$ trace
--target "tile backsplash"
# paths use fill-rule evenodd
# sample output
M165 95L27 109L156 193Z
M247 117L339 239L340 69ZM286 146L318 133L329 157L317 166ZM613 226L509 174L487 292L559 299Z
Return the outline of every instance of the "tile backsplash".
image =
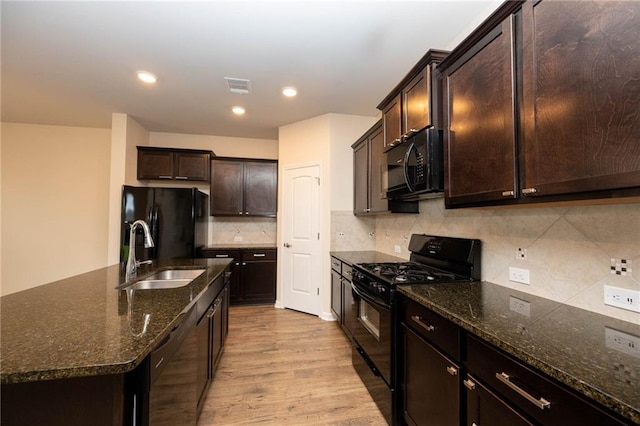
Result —
M640 291L640 274L633 270L625 275L611 273L611 259L624 259L631 264L640 264L640 204L598 205L592 206L507 208L446 210L442 199L421 201L419 215L385 215L374 218L357 218L350 212L337 211L332 213L332 250L375 250L404 258L409 258L408 243L411 234L418 233L481 239L482 243L482 279L501 285L627 321L640 323L640 314L604 305L604 286L608 285ZM509 267L529 269L531 284L527 285L509 281ZM400 246L401 254L394 252L395 246Z
M209 244L245 243L252 244L256 243L261 244L273 244L275 247L277 240L277 222L276 218L249 217L210 217L209 224Z

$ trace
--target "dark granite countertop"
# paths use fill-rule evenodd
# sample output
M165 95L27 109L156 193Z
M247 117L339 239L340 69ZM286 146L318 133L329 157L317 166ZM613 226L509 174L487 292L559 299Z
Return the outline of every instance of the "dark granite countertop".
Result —
M124 282L123 265L107 267L9 295L0 298L1 345L0 356L0 382L4 384L107 374L123 373L134 369L169 332L183 311L188 310L213 280L223 273L230 259L184 259L161 262L140 266L137 281L157 271L171 268L186 269L205 268L205 272L186 286L174 289L152 290L138 290L134 292L131 314L128 314L127 291L116 288ZM147 330L143 332L145 314L149 315Z
M276 249L276 245L267 243L249 243L235 242L233 243L222 243L214 244L203 247L204 250L228 250L251 249Z
M353 264L360 263L368 263L391 262L405 262L408 260L375 251L333 251L329 254L352 266Z
M636 423L640 425L640 349L636 346L635 351L611 348L611 335L618 330L640 339L640 325L623 321L487 282L475 282L451 285L436 284L418 285L398 285L399 292L427 307L472 333L502 349L516 358L535 367L548 375L578 392L600 403ZM388 261L388 255L372 252L333 252L332 255L346 262ZM530 302L529 316L511 310L511 297Z

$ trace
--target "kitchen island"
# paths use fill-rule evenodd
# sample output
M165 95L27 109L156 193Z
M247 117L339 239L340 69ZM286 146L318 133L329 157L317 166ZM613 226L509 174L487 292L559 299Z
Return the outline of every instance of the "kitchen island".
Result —
M0 298L2 345L0 356L0 378L2 385L2 424L9 419L8 407L14 408L19 401L22 409L39 409L37 402L17 398L20 394L32 395L48 387L52 402L71 384L75 390L86 388L87 394L77 395L77 400L71 401L77 411L98 410L99 401L110 394L112 402L104 410L108 418L99 418L96 411L93 424L127 424L131 418L125 412L132 408L127 394L131 388L137 388L137 369L183 318L183 314L199 307L197 302L206 294L218 291L210 286L224 286L224 274L231 262L226 259L183 259L157 262L139 268L137 281L165 269L204 269L203 273L186 286L170 289L137 290L129 294L121 288L124 282L124 265L115 265L65 279Z

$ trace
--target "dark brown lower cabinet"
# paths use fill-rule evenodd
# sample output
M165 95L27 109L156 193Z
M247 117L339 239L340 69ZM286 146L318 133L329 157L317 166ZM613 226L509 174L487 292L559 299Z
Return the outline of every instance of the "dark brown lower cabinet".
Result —
M222 352L228 331L228 314L229 284L227 283L212 302L200 319L196 326L197 346L197 378L198 412L200 412L210 384L217 370L217 366L221 357Z
M343 284L341 274L332 269L331 272L331 309L332 313L337 317L338 324L343 325L342 311L343 313L342 294L342 288Z
M240 249L202 249L200 256L206 258L227 258L232 260L231 269L229 301L232 305L274 303L276 295L276 280L277 252L276 248L258 249L238 248Z
M534 424L527 420L510 406L492 392L486 388L469 374L464 381L466 401L466 426L479 426L483 425L500 426L531 426Z
M402 389L403 399L403 413L404 421L410 425L432 425L455 426L460 425L460 368L458 364L453 362L404 324L402 330L404 345L404 368Z

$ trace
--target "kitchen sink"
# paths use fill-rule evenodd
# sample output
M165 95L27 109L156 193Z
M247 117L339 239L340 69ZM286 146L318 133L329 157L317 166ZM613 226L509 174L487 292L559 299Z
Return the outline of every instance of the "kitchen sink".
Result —
M153 281L174 280L186 280L190 281L196 278L206 270L203 269L171 269L167 270L161 271L150 276L145 278L145 280Z
M144 279L131 284L126 287L127 289L140 290L167 289L179 288L187 285L204 272L204 269L174 269L161 271L149 276Z

